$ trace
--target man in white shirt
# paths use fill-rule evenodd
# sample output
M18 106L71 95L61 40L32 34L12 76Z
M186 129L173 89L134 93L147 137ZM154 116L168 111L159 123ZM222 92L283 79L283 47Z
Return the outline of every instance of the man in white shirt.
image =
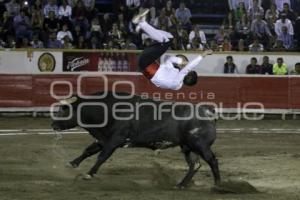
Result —
M144 75L155 85L160 88L165 89L177 90L181 89L183 85L192 86L196 84L198 77L196 72L192 70L199 65L204 56L205 56L212 52L208 51L194 59L194 60L188 63L188 59L184 55L180 55L174 56L169 57L160 63L159 64L157 60L168 50L172 43L173 36L169 33L161 30L156 29L147 23L145 19L149 9L146 9L138 15L133 18L132 22L137 25L137 29L143 30L150 38L158 43L155 44L144 49L139 59L139 66Z
M289 34L293 36L294 34L294 30L292 22L288 19L285 17L287 17L285 13L282 13L281 15L281 19L277 20L275 24L275 31L278 38L282 33L282 27L287 27L288 31Z
M284 4L287 3L290 5L291 5L291 1L289 0L274 0L275 5L276 3L277 9L277 10L281 11L279 12L283 11Z
M204 46L205 46L207 42L205 34L203 31L201 31L198 25L195 25L193 30L190 32L189 37L189 42L192 44L194 38L198 38L200 40L200 44Z

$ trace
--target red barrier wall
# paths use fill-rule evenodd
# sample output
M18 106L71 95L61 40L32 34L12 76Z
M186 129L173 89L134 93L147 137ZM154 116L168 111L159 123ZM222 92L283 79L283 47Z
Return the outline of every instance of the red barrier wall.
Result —
M135 86L135 93L145 95L146 92L149 97L156 97L160 96L162 99L180 101L188 101L196 103L201 102L214 102L218 104L223 103L223 108L236 108L239 103L258 102L263 104L265 108L272 109L300 109L300 78L294 77L199 77L199 81L197 85L193 87L185 87L179 91L174 91L164 90L157 88L150 82L142 76L126 75L107 75L108 83L108 89L111 90L114 82L121 81L131 81ZM77 93L77 83L78 75L0 75L0 107L4 108L11 107L48 107L56 100L50 96L50 85L55 81L67 81L71 83L73 87L73 93ZM104 82L98 78L84 78L81 84L83 94L88 94L103 90L104 86ZM56 95L67 95L69 88L67 85L56 85L54 91ZM119 84L116 91L125 91L130 92L131 88L129 85Z

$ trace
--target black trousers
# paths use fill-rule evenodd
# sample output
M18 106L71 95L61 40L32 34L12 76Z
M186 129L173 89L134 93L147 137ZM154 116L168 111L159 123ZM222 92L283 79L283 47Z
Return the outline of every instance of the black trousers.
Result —
M138 63L139 67L140 70L143 71L151 64L155 62L158 59L168 50L172 43L172 39L169 40L171 41L164 43L156 43L150 46L145 48L141 55L140 55Z

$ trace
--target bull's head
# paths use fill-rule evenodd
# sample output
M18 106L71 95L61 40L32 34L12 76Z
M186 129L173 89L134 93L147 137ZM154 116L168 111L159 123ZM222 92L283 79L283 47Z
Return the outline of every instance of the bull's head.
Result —
M78 126L77 119L77 114L76 110L78 98L75 96L72 97L68 99L60 100L57 113L55 113L53 119L52 128L57 131L67 130L75 127Z

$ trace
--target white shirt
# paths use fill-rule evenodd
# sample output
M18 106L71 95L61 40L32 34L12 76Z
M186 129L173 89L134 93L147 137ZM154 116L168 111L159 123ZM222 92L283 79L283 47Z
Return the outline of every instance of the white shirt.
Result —
M275 26L275 31L277 36L280 36L282 32L282 27L285 26L287 27L288 31L288 32L290 35L294 35L294 29L291 21L288 19L285 20L285 23L283 23L281 19L280 19L276 21Z
M69 31L59 31L57 34L57 40L58 40L63 43L65 42L63 40L66 35L70 38L71 41L73 41L72 33Z
M291 4L290 0L274 0L274 2L276 5L277 6L277 10L282 11L283 9L283 5L286 3L288 3L290 6Z
M180 64L182 63L182 59L177 57L172 56L172 57L167 58L165 62L162 63L157 71L151 80L151 82L157 86L158 87L164 89L179 90L183 85L183 81L186 75L191 71L200 63L203 58L202 56L199 56L182 69L180 70L174 67L174 64Z
M139 0L126 0L126 4L129 8L130 6L139 7L141 3L141 1Z
M67 5L65 9L64 6L60 6L59 9L58 14L59 12L59 18L66 17L67 17L71 18L72 14L72 10L71 6Z
M207 42L205 34L203 31L199 31L199 33L200 39L202 44L206 44ZM196 36L195 31L191 31L189 35L189 41L191 44L193 40Z

